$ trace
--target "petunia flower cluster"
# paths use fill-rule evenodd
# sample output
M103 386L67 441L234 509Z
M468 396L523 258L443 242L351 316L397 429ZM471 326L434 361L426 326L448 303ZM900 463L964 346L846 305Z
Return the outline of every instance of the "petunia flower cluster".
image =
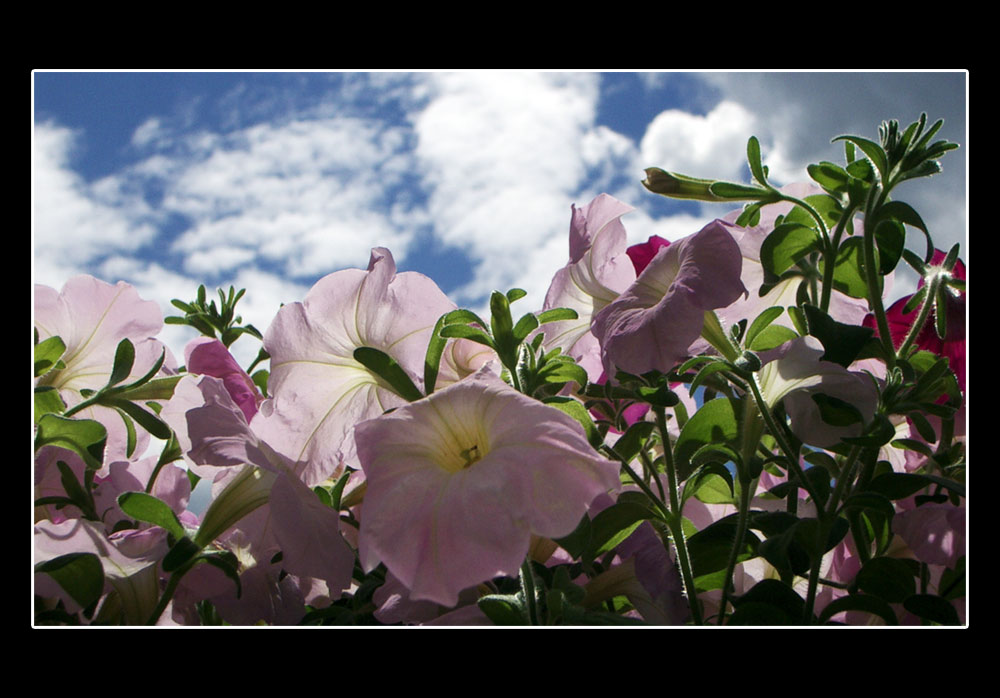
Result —
M854 185L830 167L812 172L816 184L771 188L750 144L752 187L651 172L646 186L687 198L749 201L684 237L627 244L628 205L606 194L570 211L568 260L554 276L541 309L514 314L523 290L494 291L487 317L457 306L426 275L399 271L389 249L374 247L367 268L337 271L320 279L302 300L280 307L261 338L266 370L243 369L229 348L261 334L238 326L232 290L214 327L186 346L181 366L159 340L161 313L127 284L76 276L61 290L35 287L34 601L36 625L283 625L737 625L886 624L959 625L965 623L965 266L954 252L902 256L924 274L928 289L884 309L882 298L893 277L887 220L919 221L899 206L880 213L879 237L869 235L854 194L877 181L862 165L848 165ZM841 261L878 241L879 283ZM208 503L194 508L193 493L205 493Z

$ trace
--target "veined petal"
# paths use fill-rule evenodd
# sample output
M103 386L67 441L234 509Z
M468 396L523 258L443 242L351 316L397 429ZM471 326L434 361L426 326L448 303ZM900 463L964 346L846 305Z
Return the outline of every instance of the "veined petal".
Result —
M354 350L363 346L379 349L396 360L419 386L429 336L438 318L455 307L430 279L414 272L396 273L392 255L384 248L374 248L368 271L346 270L325 276L311 289L303 302L283 306L265 335L264 345L271 356L269 387L274 399L264 403L253 422L254 430L274 448L295 461L309 461L311 470L306 484L315 484L329 476L342 461L354 459L353 425L406 402L353 357Z
M571 532L595 496L618 486L617 466L594 452L579 425L564 413L517 393L493 375L482 372L393 412L360 424L355 428L359 459L368 481L358 547L363 565L370 570L381 560L411 592L411 597L453 606L461 590L499 574L515 574L529 549L531 533L554 538Z

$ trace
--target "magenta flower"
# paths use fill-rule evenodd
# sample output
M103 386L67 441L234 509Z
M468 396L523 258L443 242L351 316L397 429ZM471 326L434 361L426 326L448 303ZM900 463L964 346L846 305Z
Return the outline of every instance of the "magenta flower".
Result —
M217 339L206 337L200 337L189 342L185 348L186 369L191 373L212 376L222 379L227 391L243 412L248 423L257 412L263 399L253 381L237 362L223 343Z
M387 353L408 372L416 385L420 386L425 355L431 332L440 316L456 308L430 278L414 272L397 273L392 254L384 248L374 248L367 271L352 269L332 273L315 284L302 303L287 304L280 310L265 335L264 346L271 355L269 389L274 398L264 402L253 422L255 433L294 462L309 462L306 484L316 485L354 456L353 425L406 403L379 377L353 358L355 348L372 347Z
M961 390L966 392L966 295L964 291L957 294L946 293L947 332L944 338L938 337L933 316L929 317L916 340L915 346L949 359L949 366L956 376ZM909 333L919 313L917 307L908 313L904 313L904 308L913 295L899 299L885 311L894 346L898 349ZM958 260L951 273L953 277L964 281L966 277L966 269L962 260ZM935 250L930 265L941 265L947 254L940 250ZM874 329L877 335L878 330L873 316L869 315L864 318L864 326ZM925 285L922 278L917 287Z
M592 331L600 343L606 375L613 376L620 370L640 374L653 370L667 372L687 356L691 346L700 336L706 311L727 306L746 293L740 274L742 262L739 248L733 237L730 224L717 219L697 233L660 249L630 287L594 317Z
M593 316L610 303L635 280L635 274L625 258L626 233L619 217L634 209L606 194L601 194L580 210L572 206L570 233L570 262L553 276L544 304L545 310L561 307L571 308L577 312L578 319L547 324L544 328L546 348L559 347L586 369L591 381L596 381L601 372L600 349L590 329Z
M653 235L648 238L647 243L639 243L628 247L626 252L633 264L636 275L641 274L649 264L661 248L668 247L671 242L657 235Z
M370 571L381 561L410 591L411 600L429 600L452 608L463 589L496 576L516 574L528 551L532 533L553 539L571 533L595 496L618 487L618 467L595 452L577 422L562 412L517 393L491 373L484 371L355 428L358 456L368 482L361 513L359 552L363 567Z

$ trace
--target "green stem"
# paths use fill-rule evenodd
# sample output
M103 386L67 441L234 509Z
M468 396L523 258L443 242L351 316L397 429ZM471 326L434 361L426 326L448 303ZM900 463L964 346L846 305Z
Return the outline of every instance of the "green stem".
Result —
M931 308L935 305L935 301L941 281L939 275L934 275L931 279L929 284L922 304L917 317L906 337L898 350L897 355L900 358L905 358L922 330L929 316Z
M751 478L748 469L760 440L763 423L756 415L753 401L746 397L744 401L741 452L741 462L736 463L738 477L740 485L740 495L736 534L727 564L719 612L718 625L723 625L729 596L733 583L733 577L748 525L750 504L753 491L755 487L756 478Z
M526 602L528 611L530 625L535 626L540 625L538 614L534 578L534 574L531 568L531 564L530 560L527 556L521 566L521 577L522 587Z
M792 450L786 442L781 431L770 412L769 408L761 395L756 376L751 374L748 384L754 397L757 408L764 421L768 431L776 441L787 462L787 469L792 472L809 494L813 501L817 503L821 501L813 487L812 483L806 478L798 460L797 454L793 454Z
M822 293L820 301L820 309L824 312L828 312L830 302L832 295L836 256L839 249L841 238L846 226L854 212L854 206L849 206L843 213L834 231L832 241L826 248L824 252L824 258L822 288Z
M653 407L657 426L662 439L667 480L667 489L672 513L667 522L670 529L690 606L694 625L703 625L702 613L694 582L694 576L682 527L683 515L679 495L677 474L672 452L672 448L666 424L665 411L662 407Z
M865 210L863 240L864 268L865 279L868 290L869 301L876 323L886 356L887 368L891 370L896 364L896 355L879 287L878 271L875 257L874 222L876 214L884 199L886 192L881 192L877 186L873 186L869 196L869 200Z
M159 619L175 592L180 580L183 576L190 568L189 566L184 566L171 575L163 592L146 625L156 625Z

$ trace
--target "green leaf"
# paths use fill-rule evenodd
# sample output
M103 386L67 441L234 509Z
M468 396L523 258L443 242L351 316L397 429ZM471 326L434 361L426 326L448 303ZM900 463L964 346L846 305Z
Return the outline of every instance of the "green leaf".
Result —
M554 396L542 400L546 404L560 410L578 422L583 429L591 445L597 449L603 442L603 438L593 421L588 411L584 405L574 398L565 396Z
M852 297L862 299L867 298L868 291L863 268L863 239L859 236L847 238L841 245L836 256L834 275L834 288ZM880 279L880 292L881 290L881 277Z
M103 593L105 581L103 568L98 556L92 553L75 552L63 555L35 565L34 572L47 574L58 583L61 588L83 608L87 608L97 601Z
M824 623L834 616L842 612L858 611L868 613L882 618L887 625L898 625L898 621L891 607L883 600L874 596L859 594L854 594L842 597L833 601L825 607L819 617L819 622Z
M647 507L632 501L620 501L600 512L592 521L590 549L592 553L591 560L613 549L633 533L636 528L646 520L658 518L657 513Z
M748 141L747 146L747 157L750 170L755 180L763 186L767 186L766 176L761 161L761 153L759 141L755 136L751 136Z
M148 432L157 438L165 440L169 439L172 433L169 427L153 413L144 409L134 402L116 397L106 397L101 400L100 404L119 409L126 413Z
M520 595L514 594L502 595L496 593L478 598L477 604L479 608L496 626L520 626L529 624L527 611Z
M106 387L110 387L119 384L128 377L134 364L135 354L134 346L130 340L126 338L121 340L117 347L112 371Z
M886 178L888 166L886 153L879 144L864 138L857 136L846 135L834 138L833 142L840 140L845 140L849 141L858 147L872 162L878 170L882 178Z
M749 349L756 352L763 352L777 347L800 336L795 331L785 326L772 324L762 329L754 338L753 342L749 344Z
M66 350L66 346L59 336L52 336L40 342L34 346L34 375L36 378L43 375L55 367Z
M484 345L496 350L497 348L492 338L483 330L469 325L459 324L450 324L443 327L440 331L440 336L450 338L464 338Z
M878 248L879 274L886 275L893 271L899 262L905 243L905 230L902 223L892 219L879 221L876 225L874 234L876 244Z
M736 439L738 435L738 426L732 405L727 398L709 400L696 412L691 416L680 433L675 446L675 452L679 469L688 464L691 456L704 445L710 443L725 444Z
M895 513L894 506L888 497L875 491L868 491L866 492L858 492L850 495L844 502L842 506L842 510L858 509L859 510L869 510L889 519L893 517Z
M183 376L177 375L149 381L136 387L123 389L119 392L115 392L116 397L130 401L161 400L168 400L173 396L174 388Z
M202 547L187 537L181 537L170 549L163 558L162 567L165 572L173 572L188 563L202 551Z
M910 567L901 560L887 557L875 557L865 563L856 576L856 583L861 590L890 603L901 603L916 592L915 580Z
M52 414L46 414L39 419L35 442L35 451L46 445L54 445L74 451L79 455L90 469L99 469L102 464L107 435L105 427L97 421L67 418Z
M697 578L725 569L728 563L736 533L736 519L734 515L713 523L688 538L688 550L692 561L693 575ZM747 531L744 537L744 545L739 551L738 562L756 556L760 540L754 533Z
M523 289L517 288L513 288L508 291L506 295L508 303L512 303L526 296L527 292Z
M540 313L536 316L540 325L552 322L578 319L578 312L569 308L554 308Z
M47 414L59 414L65 410L66 406L59 394L58 390L50 386L40 386L35 388L34 393L34 423L37 424L40 418Z
M118 505L127 515L134 519L159 526L167 531L177 539L183 538L186 534L184 529L173 510L166 503L151 495L141 492L126 492L118 496Z
M632 461L637 455L655 428L653 422L641 421L632 424L618 440L615 444L614 449L617 454L627 463Z
M413 383L406 371L388 354L372 347L359 347L352 352L355 359L383 380L401 397L411 402L421 399L423 396Z
M533 313L528 313L521 317L513 329L513 335L516 342L520 343L535 329L540 325L538 319Z
M885 220L895 220L920 230L924 234L927 245L927 250L925 254L925 262L929 263L934 251L934 246L925 223L916 211L903 201L890 201L879 208L876 217L876 225Z
M765 281L774 281L801 258L820 247L821 241L816 231L804 225L797 223L782 223L773 230L762 243L760 251L760 259L765 275Z
M511 316L509 302L506 296L498 291L494 291L491 295L490 301L491 317L491 327L493 338L497 345L497 349L503 360L504 354L513 350L514 345L513 336L513 321Z
M710 462L702 465L691 475L685 483L682 493L682 502L687 500L690 496L694 496L700 501L707 504L729 504L734 502L735 490L732 474L721 462Z
M764 579L756 584L747 592L741 596L733 598L733 605L738 610L746 604L765 604L786 614L789 618L796 619L802 618L805 605L804 601L790 586L776 579Z
M941 625L962 625L955 607L949 601L937 595L925 594L916 594L905 599L903 605L906 610L919 617Z
M716 181L709 185L709 192L711 196L718 197L714 200L778 200L773 192L765 188L745 185L727 182Z
M754 338L763 330L767 327L784 312L784 308L780 306L773 306L761 312L750 325L745 334L745 346L751 348Z
M811 178L825 190L833 192L838 192L846 190L848 175L844 169L833 163L827 161L823 161L819 163L807 166L807 171Z
M873 335L873 331L868 328L838 322L817 307L806 303L803 308L805 314L810 335L816 337L824 347L824 354L820 359L835 363L847 368L857 357L863 347Z
M843 427L864 422L863 414L852 404L839 398L821 393L811 393L810 396L818 408L822 421L833 426Z

